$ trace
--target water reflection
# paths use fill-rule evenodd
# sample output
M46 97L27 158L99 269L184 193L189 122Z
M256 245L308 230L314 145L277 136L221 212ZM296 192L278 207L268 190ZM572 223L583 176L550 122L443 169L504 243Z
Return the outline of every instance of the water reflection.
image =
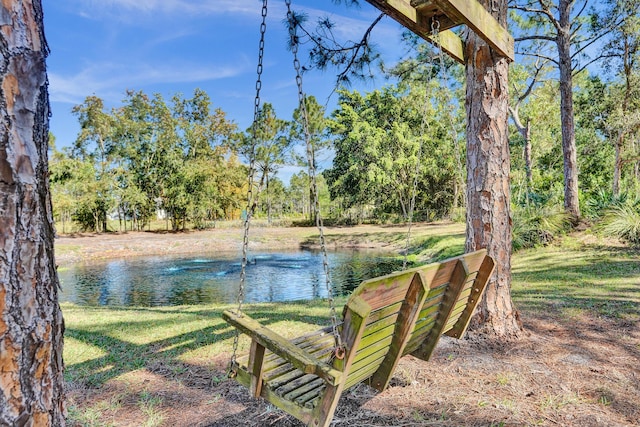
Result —
M233 303L236 297L241 265L236 253L230 254L222 253L210 258L156 257L128 260L112 260L104 263L80 264L59 272L62 287L61 300L83 305L98 306L158 306L209 303ZM246 272L246 282L245 301L250 302L273 302L326 297L325 282L321 254L309 251L252 254ZM329 261L335 293L346 293L352 290L363 280L400 269L402 262L392 257L366 251L330 252Z

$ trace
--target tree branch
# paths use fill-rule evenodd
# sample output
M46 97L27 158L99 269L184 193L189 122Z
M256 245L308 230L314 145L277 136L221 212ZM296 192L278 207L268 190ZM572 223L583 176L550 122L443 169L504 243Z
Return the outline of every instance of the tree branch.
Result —
M528 41L533 40L541 40L552 41L556 41L556 37L552 36L538 35L529 35L531 36L526 36L515 38L514 37L514 42Z
M559 65L559 61L556 59L541 54L533 53L528 52L516 51L516 54L520 55L533 57L545 60L553 63L557 65Z

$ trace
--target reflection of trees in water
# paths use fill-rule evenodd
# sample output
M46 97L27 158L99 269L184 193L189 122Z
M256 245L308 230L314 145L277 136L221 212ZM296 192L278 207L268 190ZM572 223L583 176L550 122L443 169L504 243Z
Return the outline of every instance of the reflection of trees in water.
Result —
M144 306L177 305L212 303L231 303L235 301L239 280L240 263L236 258L204 259L165 258L144 259L111 261L103 264L79 265L61 274L63 286L62 301L70 301L81 305ZM254 254L252 258L258 261L247 266L246 302L272 302L326 297L325 279L321 254L305 251L289 253ZM328 255L335 295L349 293L364 280L400 269L402 261L364 251L332 252Z
M373 256L365 252L354 251L347 262L336 263L332 270L332 276L334 279L334 287L337 294L347 294L354 290L362 281L376 277L385 275L398 270L402 269L402 260L392 257L386 257L378 254Z

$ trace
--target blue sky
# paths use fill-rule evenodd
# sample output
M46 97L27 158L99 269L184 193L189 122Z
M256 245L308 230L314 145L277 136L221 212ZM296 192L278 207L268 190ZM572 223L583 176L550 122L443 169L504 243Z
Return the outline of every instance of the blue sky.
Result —
M149 94L160 93L167 99L177 92L190 96L195 88L205 89L211 97L213 106L220 108L244 130L252 119L261 5L260 0L43 0L46 37L52 52L47 60L52 114L50 126L59 147L69 146L79 131L77 120L71 113L72 107L83 102L86 96L94 94L104 99L108 108L119 106L126 90L142 90ZM286 8L283 0L270 0L262 96L264 101L272 103L280 117L289 119L297 101L291 54L286 48L287 34L283 24ZM327 15L337 24L336 33L340 38L358 40L379 12L363 0L360 8L349 8L335 4L330 0L293 0L294 10L306 13L310 22ZM373 39L388 64L394 62L404 53L400 43L401 27L388 17L374 29ZM334 71L306 73L304 79L305 91L324 103L333 89ZM371 82L353 87L363 90L372 90L386 83L381 77ZM329 104L329 109L335 105L335 95Z

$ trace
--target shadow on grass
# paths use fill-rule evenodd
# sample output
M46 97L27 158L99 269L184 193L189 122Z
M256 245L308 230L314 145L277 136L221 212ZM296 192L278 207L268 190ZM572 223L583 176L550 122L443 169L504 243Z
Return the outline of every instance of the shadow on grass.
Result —
M625 320L640 320L640 259L631 259L611 258L610 250L592 250L582 254L572 253L566 257L558 256L552 259L544 255L529 257L526 264L514 268L513 275L515 285L512 292L518 305L528 310L550 310L564 312L571 310L581 310L596 315Z
M234 330L221 319L222 310L210 310L190 311L137 308L122 308L105 310L84 308L89 317L92 311L104 311L115 315L119 312L146 312L166 315L183 314L191 317L188 322L210 320L212 325L143 344L138 344L114 337L112 331L128 331L133 337L152 329L170 329L176 326L176 318L146 320L142 319L125 321L115 319L101 323L99 327L92 326L85 328L81 326L68 327L65 332L65 336L100 349L104 354L100 357L74 364L68 364L66 375L69 380L92 387L97 387L112 379L121 375L158 364L184 366L185 362L179 357L190 351L231 339L235 336ZM262 305L257 308L247 307L245 312L266 326L281 321L296 321L318 326L318 330L328 324L328 317L299 314L301 310L299 304L288 309L286 304L281 304L277 312L269 308L273 305ZM220 358L221 354L212 354L211 359ZM230 342L227 349L231 350Z

